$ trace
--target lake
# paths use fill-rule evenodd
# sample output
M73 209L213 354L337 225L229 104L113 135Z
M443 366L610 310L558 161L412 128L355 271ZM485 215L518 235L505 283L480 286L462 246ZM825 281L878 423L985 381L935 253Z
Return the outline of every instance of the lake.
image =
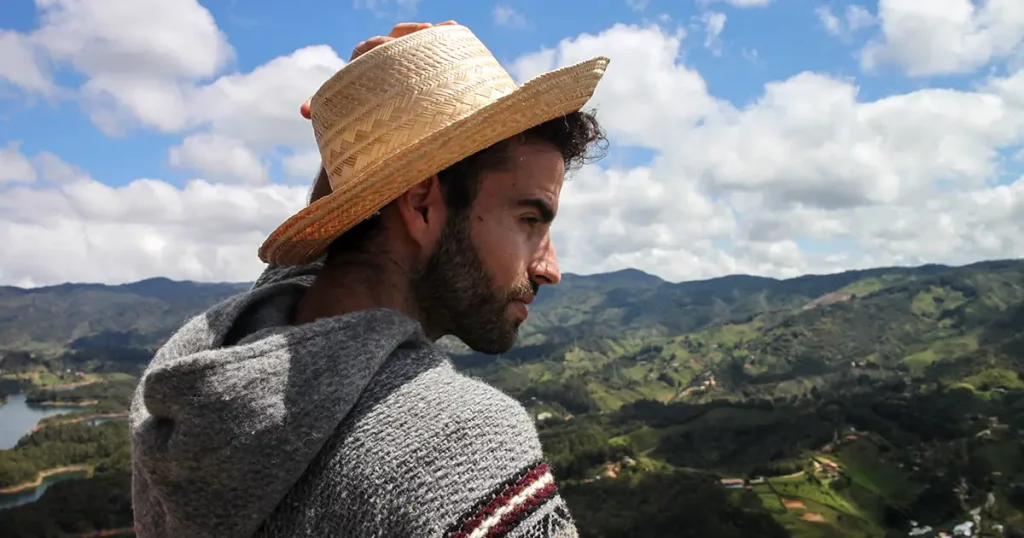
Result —
M0 510L33 502L39 499L48 488L55 483L65 480L77 478L83 478L89 475L86 471L76 470L52 474L44 477L39 486L33 489L28 489L15 493L0 494Z
M43 418L68 412L81 410L81 408L67 408L47 406L35 406L27 404L25 394L10 395L6 404L0 405L0 450L13 448L21 437L27 434Z
M81 409L72 407L35 406L27 404L25 394L10 395L6 403L0 406L0 449L11 449L16 445L19 439L31 431L42 418ZM16 493L0 494L0 510L36 501L53 483L73 478L81 478L88 475L83 471L70 471L46 476L38 487ZM98 421L103 419L94 419Z

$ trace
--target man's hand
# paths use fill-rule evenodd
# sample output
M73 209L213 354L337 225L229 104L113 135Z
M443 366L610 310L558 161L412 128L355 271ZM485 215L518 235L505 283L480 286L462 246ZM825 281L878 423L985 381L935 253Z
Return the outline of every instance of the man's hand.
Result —
M431 23L397 23L387 36L376 36L360 43L354 48L349 61L353 60L377 46L420 30L436 26L453 25L458 24L453 19L435 25ZM326 171L322 165L310 195L310 204L330 193L331 189ZM310 98L300 108L300 112L304 118L311 119L310 110Z

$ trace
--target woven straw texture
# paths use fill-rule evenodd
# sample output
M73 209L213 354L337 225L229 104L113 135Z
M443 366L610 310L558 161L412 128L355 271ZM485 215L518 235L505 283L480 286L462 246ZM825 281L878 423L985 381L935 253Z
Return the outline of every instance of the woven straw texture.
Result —
M356 59L327 81L311 99L311 114L315 137L333 192L295 214L273 232L258 251L262 261L278 265L300 265L318 257L335 238L381 209L413 186L470 155L546 121L580 110L590 99L610 60L599 57L540 75L518 87L487 48L464 26L445 26L423 30L381 45Z

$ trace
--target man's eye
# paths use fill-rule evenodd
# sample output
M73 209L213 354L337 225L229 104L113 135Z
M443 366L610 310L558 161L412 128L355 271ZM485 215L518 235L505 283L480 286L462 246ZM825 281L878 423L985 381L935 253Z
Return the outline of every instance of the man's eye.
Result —
M539 224L542 222L539 218L532 216L527 216L522 218L523 221L531 225L534 225Z

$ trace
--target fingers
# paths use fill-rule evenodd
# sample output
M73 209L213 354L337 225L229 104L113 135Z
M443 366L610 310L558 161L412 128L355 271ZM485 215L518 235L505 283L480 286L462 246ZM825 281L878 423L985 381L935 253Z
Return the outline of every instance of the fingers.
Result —
M354 60L358 57L379 45L395 39L395 37L387 36L376 36L360 43L354 48L351 56L350 61Z
M302 116L306 119L311 119L310 105L311 99L307 99L300 107L300 112Z
M432 26L432 23L420 23L407 22L403 23L399 23L395 25L389 34L389 37L396 38L404 36L420 30L428 28Z
M389 34L389 37L397 38L405 36L420 30L426 29L435 26L442 26L457 25L456 21L452 20L448 20L437 24L427 23L405 22L396 24Z
M432 23L417 23L408 22L396 24L387 36L376 36L359 43L353 50L350 60L351 61L380 45L389 41L408 35L417 31L431 27Z
M379 45L387 42L436 25L429 23L404 22L396 24L387 36L376 36L360 43L355 47L350 58L351 61ZM457 21L449 20L437 24L436 26L444 26L457 25Z

